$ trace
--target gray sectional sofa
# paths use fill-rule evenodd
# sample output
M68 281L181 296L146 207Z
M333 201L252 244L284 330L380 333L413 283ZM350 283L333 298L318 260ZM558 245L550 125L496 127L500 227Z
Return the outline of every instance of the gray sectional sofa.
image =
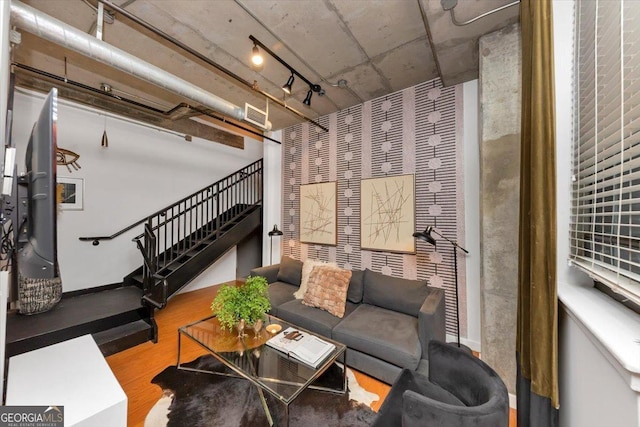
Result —
M272 307L271 314L299 326L347 345L347 365L390 384L394 381L404 367L416 371L422 359L427 359L428 342L433 339L445 341L445 297L442 289L429 287L425 282L391 277L370 270L353 271L348 290L344 318L336 317L323 310L305 305L292 295L300 285L302 274L302 262L284 256L280 264L253 269L250 274L267 277Z

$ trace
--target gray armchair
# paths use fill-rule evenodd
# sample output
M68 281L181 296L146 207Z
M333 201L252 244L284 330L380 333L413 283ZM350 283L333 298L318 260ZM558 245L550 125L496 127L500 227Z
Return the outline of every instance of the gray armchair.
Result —
M492 368L463 349L437 341L430 341L429 346L429 378L417 372L404 369L393 384L389 394L383 403L373 426L378 427L448 426L499 427L509 427L509 403L507 390L503 382Z

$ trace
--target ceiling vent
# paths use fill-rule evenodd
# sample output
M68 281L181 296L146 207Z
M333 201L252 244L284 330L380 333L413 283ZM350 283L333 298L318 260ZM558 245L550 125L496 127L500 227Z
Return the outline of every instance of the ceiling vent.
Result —
M245 102L244 120L253 124L265 130L269 130L268 117L267 113Z

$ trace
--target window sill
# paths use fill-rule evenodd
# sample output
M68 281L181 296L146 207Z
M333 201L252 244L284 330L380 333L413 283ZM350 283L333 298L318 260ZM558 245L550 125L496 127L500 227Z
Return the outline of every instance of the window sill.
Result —
M564 283L560 283L558 287L558 298L570 317L575 320L592 342L619 372L633 391L640 392L640 316L594 288Z

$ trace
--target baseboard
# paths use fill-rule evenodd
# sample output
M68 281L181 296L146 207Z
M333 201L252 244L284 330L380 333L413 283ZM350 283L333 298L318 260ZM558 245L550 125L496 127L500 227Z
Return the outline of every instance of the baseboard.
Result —
M516 395L509 393L509 404L511 409L517 410L517 400Z
M481 352L481 345L478 341L470 340L464 337L460 337L460 343L463 344L468 347L472 350L479 353ZM457 337L454 335L447 334L446 337L446 341L449 342L457 342Z

